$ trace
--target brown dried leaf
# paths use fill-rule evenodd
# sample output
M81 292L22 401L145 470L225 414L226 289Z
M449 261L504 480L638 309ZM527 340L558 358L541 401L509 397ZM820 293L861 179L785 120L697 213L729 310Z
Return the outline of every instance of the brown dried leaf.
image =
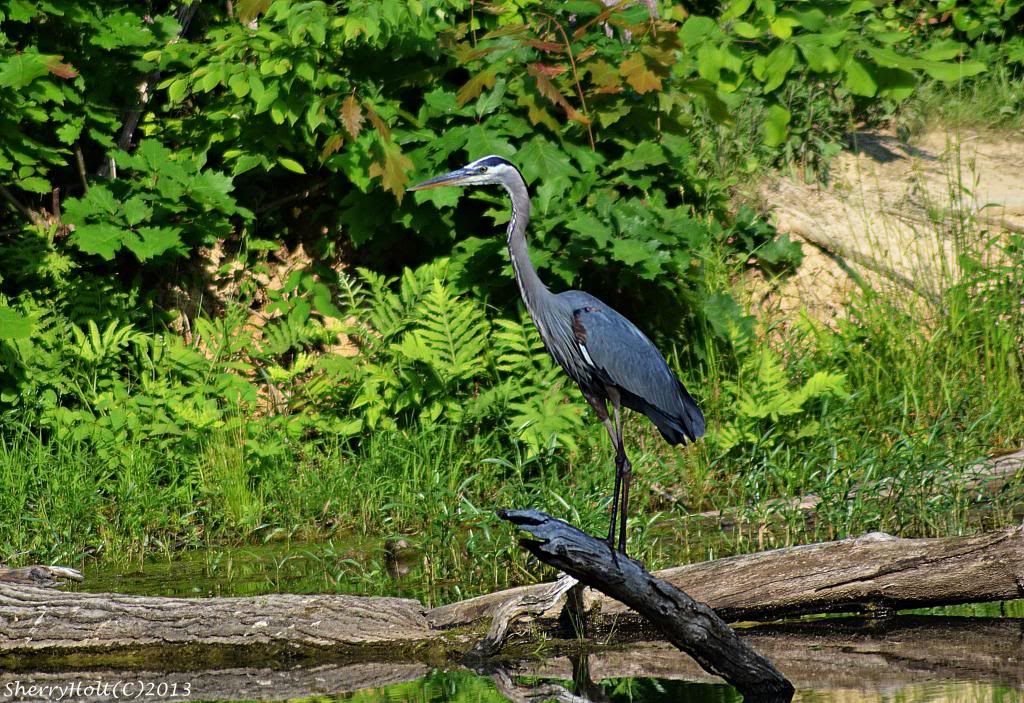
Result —
M556 42L549 42L533 39L528 39L523 42L527 45L544 52L555 53L565 53L565 47L563 44Z
M72 65L68 63L62 63L63 55L52 56L46 57L45 65L48 71L52 74L59 77L68 79L73 78L78 76L78 72L74 69Z
M641 94L662 88L662 81L656 74L648 69L642 55L636 52L619 66L619 72L634 89Z
M366 114L372 124L382 139L386 142L390 142L391 138L390 129L373 109L367 106L366 109Z
M384 189L395 194L398 201L401 202L405 191L405 186L408 182L408 171L412 169L413 165L412 161L402 153L399 146L391 142L384 142L381 149L383 162L375 162L370 165L369 172L370 177L381 177Z
M491 88L495 85L496 71L495 67L489 67L472 77L457 93L457 105L461 107L471 100L479 96L485 87Z
M364 118L358 102L353 95L349 95L343 102L340 112L342 123L348 133L353 139L357 138L361 131Z
M330 156L338 151L344 142L343 137L339 134L332 134L326 141L320 153L321 160L325 160Z
M561 93L548 77L552 68L539 64L529 64L527 70L534 79L539 93L554 104L562 108L570 119L585 124L589 124L591 120L575 109ZM561 73L563 69L554 74Z
M556 77L566 72L566 67L562 66L551 66L540 63L530 64L530 68L547 76Z

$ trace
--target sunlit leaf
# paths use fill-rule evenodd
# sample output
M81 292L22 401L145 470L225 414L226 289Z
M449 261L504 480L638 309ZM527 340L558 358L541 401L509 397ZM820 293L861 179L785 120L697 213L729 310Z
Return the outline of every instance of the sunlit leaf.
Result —
M0 306L0 339L22 339L30 337L33 330L33 324L30 318L10 308L4 306Z
M354 95L350 95L343 101L340 113L342 123L351 138L356 139L361 132L364 119L362 111L359 104Z
M626 80L633 89L642 94L648 92L662 89L662 83L661 78L648 68L642 54L634 53L619 66L619 72Z

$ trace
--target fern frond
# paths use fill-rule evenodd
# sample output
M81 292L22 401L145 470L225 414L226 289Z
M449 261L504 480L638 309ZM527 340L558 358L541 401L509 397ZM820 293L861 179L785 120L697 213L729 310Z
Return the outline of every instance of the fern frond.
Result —
M484 357L488 328L486 319L481 307L472 301L460 299L440 279L434 279L429 291L422 298L422 311L419 316L416 328L409 333L403 343L403 349L410 357L427 364L443 382L450 383L468 379L481 374L485 368Z

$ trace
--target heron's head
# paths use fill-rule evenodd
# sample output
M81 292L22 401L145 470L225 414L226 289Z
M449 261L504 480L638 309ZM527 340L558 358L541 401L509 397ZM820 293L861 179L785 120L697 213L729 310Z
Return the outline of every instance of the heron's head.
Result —
M491 155L477 160L463 167L443 175L432 178L409 188L410 191L425 190L445 186L472 186L494 184L507 185L515 180L521 180L521 176L515 166L502 157Z

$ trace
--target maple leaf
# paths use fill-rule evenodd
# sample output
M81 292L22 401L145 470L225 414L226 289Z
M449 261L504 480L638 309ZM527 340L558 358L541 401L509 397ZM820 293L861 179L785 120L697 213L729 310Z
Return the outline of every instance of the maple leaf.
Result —
M382 139L386 142L390 142L391 138L390 130L386 124L372 108L367 107L366 114L372 124Z
M349 95L343 103L340 112L342 123L348 133L353 139L357 138L361 131L364 118L358 102L353 95Z
M339 133L329 136L321 150L320 155L321 160L325 160L330 156L338 151L342 145L344 141L343 137Z
M62 63L63 55L52 55L46 57L45 64L48 71L52 74L59 77L68 79L73 78L78 76L78 72L68 63Z
M636 53L619 66L619 72L634 89L641 94L662 88L662 80L655 73L648 69L642 55Z
M558 132L558 123L542 106L538 105L533 95L528 92L518 98L517 104L528 109L528 116L531 123L535 125L539 124L543 124L554 132Z
M405 191L404 185L409 181L408 172L413 166L412 161L402 153L399 146L391 142L383 142L381 148L383 162L373 162L369 168L369 176L381 178L384 189L394 193L400 203Z
M479 96L485 87L491 88L495 85L496 77L496 67L490 67L473 76L468 82L459 89L456 97L458 106L461 107L471 100Z
M552 103L564 109L569 119L585 124L590 124L589 118L576 110L561 93L557 87L551 82L548 76L554 70L541 64L531 64L526 68L536 83L538 92Z

